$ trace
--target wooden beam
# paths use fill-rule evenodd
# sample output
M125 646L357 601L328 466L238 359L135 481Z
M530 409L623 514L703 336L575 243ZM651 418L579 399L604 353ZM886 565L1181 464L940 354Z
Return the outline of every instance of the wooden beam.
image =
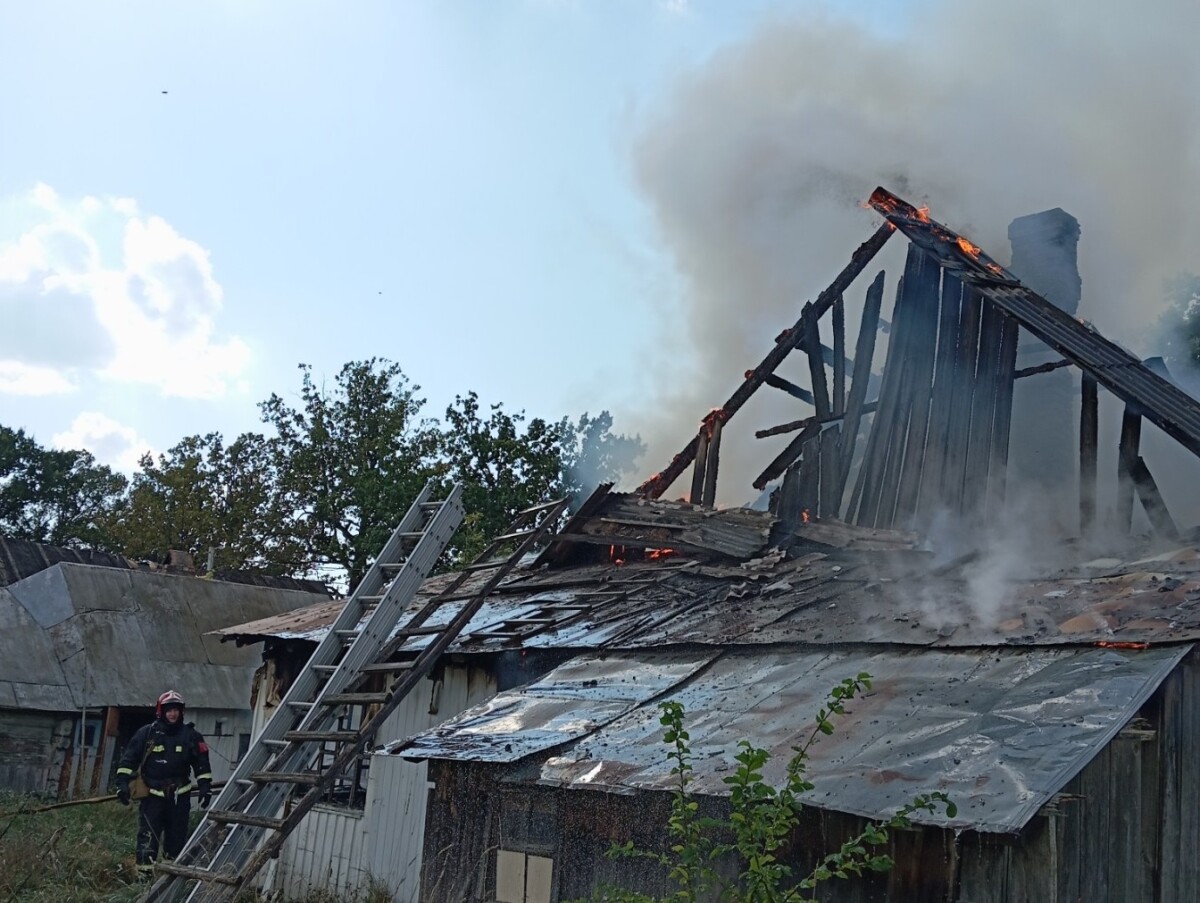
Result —
M689 502L694 505L701 505L705 480L705 469L707 462L709 443L709 432L707 424L702 424L697 437L697 452L693 470L693 474Z
M1091 377L1084 373L1081 385L1079 477L1080 530L1084 537L1094 534L1096 524L1098 459L1098 383Z
M810 423L795 437L788 444L767 466L753 482L754 488L761 490L765 488L766 484L780 476L799 456L808 441L819 434L821 424L813 418Z
M1039 365L1029 367L1014 371L1014 379L1020 379L1044 373L1052 372L1072 365L1071 361L1063 359Z
M950 413L941 490L942 504L955 513L962 513L965 508L964 493L967 458L970 436L971 410L979 348L980 329L982 316L982 299L973 289L964 286L955 365L955 376L951 392Z
M1179 529L1171 515L1143 458L1138 456L1133 464L1130 475L1150 521L1156 533L1165 539L1177 541L1180 537Z
M723 423L721 417L712 418L711 434L708 444L701 507L712 508L715 504L715 496L719 465L719 458Z
M727 422L736 413L796 346L802 338L803 316L792 329L784 334L762 361L722 405L723 417ZM874 234L855 251L847 265L813 303L814 316L819 319L845 291L887 241L896 228L888 222L884 222ZM696 453L697 441L694 437L671 461L663 470L646 480L637 490L637 494L650 498L658 498L692 462Z
M1126 405L1124 410L1118 452L1118 476L1117 499L1115 509L1115 527L1119 533L1128 533L1132 527L1134 492L1133 472L1139 453L1142 417L1140 413L1131 405Z
M1000 309L992 302L984 301L979 340L979 348L971 407L971 416L964 487L964 513L969 510L981 516L985 509L981 503L986 499L988 470L992 454L992 433L994 422L996 379L999 362L1002 325Z
M815 399L813 393L775 374L770 374L764 378L764 383L769 386L781 390L794 397L804 402L815 406Z
M776 435L794 432L802 429L811 423L843 425L847 419L846 415L832 415L826 420L820 420L814 416L804 418L755 431L755 437L761 439ZM878 408L878 400L862 405L861 414L873 413Z

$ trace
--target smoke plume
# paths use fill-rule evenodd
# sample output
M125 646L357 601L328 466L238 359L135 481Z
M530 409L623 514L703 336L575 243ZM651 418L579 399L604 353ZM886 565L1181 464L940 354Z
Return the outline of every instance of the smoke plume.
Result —
M657 107L646 113L633 148L634 171L677 271L683 299L657 337L655 386L666 387L632 424L647 441L646 471L663 466L692 434L706 410L722 402L770 347L774 337L828 283L879 221L859 205L877 183L930 207L933 216L966 234L1001 261L1008 260L1007 225L1014 217L1060 205L1081 223L1082 315L1111 337L1134 348L1162 307L1162 280L1183 269L1199 267L1200 220L1191 205L1200 194L1200 60L1193 35L1200 33L1200 5L1188 0L1138 4L1101 0L1086 7L1021 0L998 4L933 2L917 3L903 34L883 36L816 10L766 23L747 41L727 48L679 81ZM729 429L722 461L721 502L739 504L751 498L750 481L784 441L741 439L761 427L812 413L775 390L762 389ZM903 241L894 237L878 262L890 272L884 317L888 317ZM873 265L846 298L848 343L853 348L858 308ZM795 354L780 373L807 386L803 360ZM687 492L682 478L669 494Z

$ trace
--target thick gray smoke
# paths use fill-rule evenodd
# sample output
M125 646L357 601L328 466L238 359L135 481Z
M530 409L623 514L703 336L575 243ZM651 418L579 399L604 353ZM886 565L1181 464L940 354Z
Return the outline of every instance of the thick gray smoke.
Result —
M1061 205L1082 223L1080 258L1084 287L1080 314L1134 349L1162 307L1162 281L1182 269L1200 267L1200 219L1193 206L1200 190L1200 54L1195 53L1200 7L1194 0L1141 3L1099 0L1086 6L1014 0L1003 4L919 2L906 34L884 38L815 10L769 22L744 44L730 47L681 81L646 118L633 149L636 175L679 273L684 302L661 327L654 382L660 389L633 425L650 444L643 466L660 468L691 434L705 411L726 398L742 372L762 358L779 329L794 322L804 301L815 298L879 221L858 205L878 183L915 202L928 202L933 216L960 230L1002 261L1008 260L1007 226L1013 217ZM751 497L750 481L784 440L729 442L722 464L721 501L737 504ZM727 441L773 423L805 416L812 411L766 388L738 415ZM871 267L848 298L848 340L852 348L863 289L878 267ZM889 270L885 317L892 301L901 240L893 239L881 261ZM808 385L800 357L794 355L780 373ZM669 494L686 493L686 477Z

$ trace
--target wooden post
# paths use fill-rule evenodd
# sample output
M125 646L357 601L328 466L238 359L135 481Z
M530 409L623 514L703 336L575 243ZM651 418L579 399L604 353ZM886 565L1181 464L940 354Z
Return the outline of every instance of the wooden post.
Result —
M702 508L714 508L722 429L722 419L718 416L713 416L711 420L711 435L708 445L702 499Z
M1081 384L1079 483L1080 524L1081 535L1088 537L1094 533L1096 520L1096 502L1098 463L1098 385L1094 378L1084 373Z
M999 365L1001 333L1001 311L992 301L986 301L983 306L978 355L971 408L971 416L963 497L963 513L974 512L981 515L985 510L989 463L991 458L997 370Z
M120 708L113 706L106 707L102 733L98 739L96 756L91 785L91 793L98 793L107 788L104 785L108 777L112 763L119 726Z
M1119 533L1128 533L1132 527L1134 492L1133 470L1139 455L1141 428L1141 415L1130 405L1126 405L1123 415L1118 454L1118 477L1117 498L1115 510L1115 527Z
M701 505L702 501L709 444L708 423L702 423L697 440L697 451L695 459L691 489L689 500L692 505Z
M919 500L918 523L925 526L930 522L941 505L951 414L956 378L956 368L963 292L961 282L953 272L943 270L937 346L930 406L931 410L925 461L925 470Z

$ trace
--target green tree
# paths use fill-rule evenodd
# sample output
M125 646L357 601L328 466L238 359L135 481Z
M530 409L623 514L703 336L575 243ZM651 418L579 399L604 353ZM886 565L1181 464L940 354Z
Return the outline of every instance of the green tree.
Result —
M1172 370L1173 375L1180 376L1183 371L1200 367L1200 275L1183 271L1164 283L1164 293L1169 305L1158 321L1158 341L1164 358Z
M564 481L568 491L577 497L590 492L599 484L607 482L618 483L625 474L630 473L645 450L645 445L639 436L612 433L613 418L606 409L594 417L584 412L575 424L565 424L563 432L563 451Z
M162 559L168 550L177 549L191 553L198 566L204 567L211 549L216 568L290 574L306 570L305 551L289 533L287 500L279 488L271 445L261 434L245 433L227 446L219 432L202 436L188 436L156 459L148 454L142 458L127 499L112 529L125 554L137 558Z
M345 570L351 587L357 584L403 514L428 479L445 471L438 459L439 434L436 425L420 417L424 400L396 363L375 358L344 364L331 386L315 383L310 365L302 365L300 404L294 407L275 393L259 406L263 420L274 427L277 437L271 442L273 464L288 512L286 531L304 550L307 560L316 566L331 565Z
M91 453L84 450L60 450L44 448L22 430L0 426L0 531L13 537L58 545L109 548L112 543L106 529L127 485L125 477L106 466L97 463Z
M463 484L463 500L467 515L453 546L460 561L470 560L495 536L501 535L519 511L566 492L564 453L569 439L574 439L566 421L549 422L537 417L527 421L524 412L508 413L501 404L493 404L484 417L476 393L470 392L464 396L458 396L446 412L440 447L449 480Z

